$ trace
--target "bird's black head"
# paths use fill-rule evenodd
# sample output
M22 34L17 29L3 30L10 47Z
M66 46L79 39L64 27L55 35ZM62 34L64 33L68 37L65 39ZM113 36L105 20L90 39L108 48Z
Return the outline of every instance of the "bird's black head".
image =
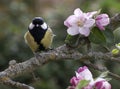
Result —
M43 18L39 17L35 17L32 21L32 23L36 26L38 26L39 24L39 26L43 24L44 22Z
M41 17L37 17L33 18L33 19L28 28L28 29L35 41L39 44L40 44L40 42L44 36L48 28L48 26Z
M43 18L39 17L34 17L36 18L33 18L32 22L30 24L28 29L30 30L37 29L43 30L47 30L48 26L47 25L44 21Z

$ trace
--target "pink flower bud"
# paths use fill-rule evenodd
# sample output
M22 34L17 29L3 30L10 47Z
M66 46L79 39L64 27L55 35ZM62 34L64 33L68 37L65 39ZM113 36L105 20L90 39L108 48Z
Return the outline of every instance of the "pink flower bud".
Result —
M96 19L96 23L97 27L101 30L105 30L104 26L106 26L110 23L110 19L108 15L106 14L101 14L97 16Z
M94 81L91 73L89 69L85 66L82 66L84 67L80 67L75 73L76 73L76 76L73 76L70 81L71 84L72 85L67 88L70 89L77 89L75 88L79 86L78 85L81 81L82 80L88 80L89 82L87 85L82 88L83 89L94 89L92 88L99 89L111 89L111 86L109 82L104 79L100 77L95 80Z
M80 67L76 72L76 76L73 76L70 81L70 83L73 85L71 86L75 86L82 80L90 80L91 84L93 82L93 78L91 73L87 67L85 65L84 67Z
M94 87L95 85L95 89L111 89L111 87L110 83L108 83L105 79L99 78L96 80Z
M70 81L70 83L74 86L76 86L79 82L80 81L77 77L73 76Z
M81 67L76 71L79 73L87 69L89 69L85 66Z

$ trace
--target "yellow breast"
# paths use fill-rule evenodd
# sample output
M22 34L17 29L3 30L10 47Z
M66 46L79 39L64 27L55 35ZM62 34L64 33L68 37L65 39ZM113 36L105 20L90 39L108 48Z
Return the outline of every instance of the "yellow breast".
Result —
M50 46L51 46L54 35L51 29L49 27L45 34L43 40L42 38L41 42L46 49L50 48Z
M35 52L38 50L39 46L37 43L38 42L35 42L33 37L32 36L29 31L25 33L24 37L25 41L34 53Z

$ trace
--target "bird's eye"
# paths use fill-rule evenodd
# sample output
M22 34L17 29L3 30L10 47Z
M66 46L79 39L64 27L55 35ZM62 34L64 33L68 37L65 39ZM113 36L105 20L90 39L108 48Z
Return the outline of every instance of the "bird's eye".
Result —
M44 22L41 26L42 29L46 30L48 26L46 26L48 25Z
M32 23L30 23L29 28L31 31L33 29L35 25Z

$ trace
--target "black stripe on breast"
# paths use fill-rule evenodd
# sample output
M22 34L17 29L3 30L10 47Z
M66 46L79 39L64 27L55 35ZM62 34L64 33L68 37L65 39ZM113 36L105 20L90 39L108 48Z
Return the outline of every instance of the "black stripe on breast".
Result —
M43 44L40 43L39 48L40 52L41 50L45 50L45 46L44 48Z
M29 30L29 31L33 37L35 41L36 42L38 43L36 44L40 44L40 42L43 38L46 32L46 30L44 30L40 27L35 27L31 30Z

